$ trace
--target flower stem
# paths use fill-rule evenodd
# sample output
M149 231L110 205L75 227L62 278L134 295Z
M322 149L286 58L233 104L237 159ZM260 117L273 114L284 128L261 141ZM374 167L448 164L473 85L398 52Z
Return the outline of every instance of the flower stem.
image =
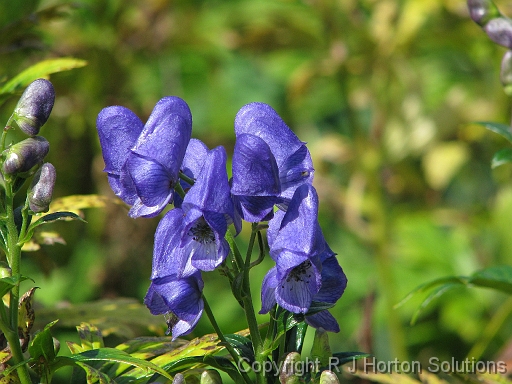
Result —
M245 383L250 384L252 383L252 381L244 370L240 370L241 365L244 361L229 342L225 338L216 321L210 306L204 295L203 294L204 310L217 334L219 339L230 354L237 365L239 371Z
M17 229L14 218L12 183L6 183L5 206L7 218L6 222L7 232L7 242L6 246L7 252L7 259L12 272L12 276L20 276L21 251L21 247L18 243L19 238ZM9 307L10 315L10 325L2 324L8 342L16 365L24 361L23 355L19 341L18 334L18 307L20 295L19 280L10 291L10 303ZM18 376L22 384L27 384L31 383L28 369L26 364L21 364L17 369Z
M259 366L264 366L263 364L267 357L263 352L263 342L260 333L252 300L249 275L251 264L251 257L255 241L258 231L257 223L253 223L252 227L252 231L248 246L244 267L243 289L244 291L243 299L244 303L244 309L251 336L256 362L262 364ZM264 381L263 372L256 372L256 383L263 383Z

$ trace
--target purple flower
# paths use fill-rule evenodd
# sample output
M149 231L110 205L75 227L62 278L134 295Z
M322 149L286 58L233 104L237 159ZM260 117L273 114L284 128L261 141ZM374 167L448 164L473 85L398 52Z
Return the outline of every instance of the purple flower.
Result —
M304 184L297 188L286 212L278 211L270 222L267 234L270 251L270 255L277 264L267 274L263 280L261 297L262 301L262 308L260 313L267 313L276 303L283 308L291 312L306 314L313 302L319 302L333 304L340 298L346 286L347 280L334 254L325 241L317 219L318 213L318 198L314 187L308 184ZM337 324L329 314L322 311L306 317L313 326L318 325L327 330L336 331Z
M276 111L266 104L262 103L252 103L242 107L235 119L235 125L236 141L233 158L233 169L232 192L238 213L247 221L255 222L272 218L273 204L281 204L282 207L286 207L298 186L305 184L311 184L314 171L310 154L306 146L289 128L279 116Z
M192 122L191 114L187 104L181 99L177 97L166 97L157 102L145 126L135 114L126 108L118 106L108 107L102 110L98 116L97 127L105 163L105 171L108 175L110 184L115 194L132 207L129 213L130 217L153 217L160 213L168 203L172 202L174 187L178 181L179 172L191 134Z
M218 267L225 259L229 251L229 246L224 237L233 217L233 206L231 201L226 170L226 152L221 146L209 151L204 161L204 164L194 184L184 198L181 208L176 208L168 212L161 221L156 232L152 279L165 276L171 263L176 270L176 274L180 277L191 276L196 270L211 271Z
M178 337L190 333L193 329L201 317L204 305L202 297L202 291L204 284L199 271L190 276L182 278L178 278L174 273L162 278L153 279L145 297L144 302L153 315L160 315L164 314L169 316L168 324L169 328L168 333L172 334L174 340Z

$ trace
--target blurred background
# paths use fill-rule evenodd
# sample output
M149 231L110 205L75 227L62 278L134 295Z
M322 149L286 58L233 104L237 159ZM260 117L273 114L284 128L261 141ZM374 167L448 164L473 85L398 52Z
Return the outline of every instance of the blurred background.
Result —
M162 96L176 95L186 99L193 113L193 135L212 147L223 144L230 155L234 144L233 122L236 112L245 104L257 100L272 105L303 141L307 141L316 169L314 184L320 196L321 225L349 280L345 294L332 311L340 323L341 332L331 336L332 351L363 351L375 354L379 360L428 360L429 356L463 359L486 331L498 312L505 319L483 353L484 359L503 359L512 342L510 313L501 308L508 296L483 289L458 288L438 298L424 310L414 326L409 321L421 302L421 294L397 309L393 306L420 284L448 275L467 275L485 267L512 263L512 169L509 164L491 170L492 154L508 145L504 139L471 122L486 120L509 124L511 107L498 78L503 48L497 47L469 17L464 0L151 0L17 1L1 0L0 5L0 80L5 81L44 58L73 57L86 60L88 66L51 75L57 96L52 115L41 132L52 144L48 159L59 172L54 197L78 194L97 194L114 198L108 185L95 126L96 115L107 105L124 105L146 120L155 104ZM85 211L86 223L56 223L52 227L66 242L24 254L23 273L35 279L37 306L44 309L124 296L141 302L150 280L153 235L159 218L132 220L123 205L108 203L104 208ZM205 293L226 332L233 332L246 327L225 279L216 273L205 274ZM272 264L269 259L252 273L257 305L262 277ZM18 100L15 95L0 106L0 120L6 122ZM205 317L190 337L214 331ZM155 318L153 332L161 335L165 329L164 318ZM495 1L504 14L512 15L511 2ZM74 337L72 328L66 335L65 323L61 327L63 341Z

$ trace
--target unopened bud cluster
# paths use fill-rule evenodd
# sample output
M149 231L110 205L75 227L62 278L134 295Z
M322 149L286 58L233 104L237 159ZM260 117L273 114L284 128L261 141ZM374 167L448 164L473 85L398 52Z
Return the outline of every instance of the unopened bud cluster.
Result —
M38 135L40 129L48 119L55 101L55 92L53 86L47 79L37 79L26 88L18 102L11 118L21 130L30 137L9 146L1 153L1 164L0 169L5 183L12 183L15 192L27 178L33 177L27 195L28 206L33 213L39 213L48 211L51 200L56 177L55 167L49 163L44 163L44 159L49 151L49 142L43 137ZM10 128L8 124L3 135Z
M500 78L506 94L512 97L512 19L502 15L492 0L467 0L468 7L471 18L484 30L491 40L497 44L507 48L509 51L506 52L502 60Z

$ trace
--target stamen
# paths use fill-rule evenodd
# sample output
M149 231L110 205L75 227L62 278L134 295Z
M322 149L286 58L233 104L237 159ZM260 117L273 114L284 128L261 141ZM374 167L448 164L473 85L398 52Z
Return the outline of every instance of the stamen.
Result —
M190 230L189 229L188 235L192 237L194 241L196 241L202 244L207 244L211 243L215 241L215 237L214 233L203 217L202 216Z

